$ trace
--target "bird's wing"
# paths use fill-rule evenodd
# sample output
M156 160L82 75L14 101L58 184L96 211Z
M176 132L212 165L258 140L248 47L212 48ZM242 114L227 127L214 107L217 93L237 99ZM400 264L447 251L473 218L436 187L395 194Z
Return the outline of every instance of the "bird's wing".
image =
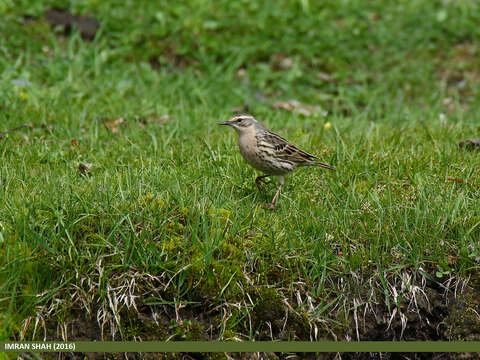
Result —
M292 144L282 137L270 131L265 131L264 138L265 142L269 143L275 152L275 155L279 158L287 161L291 161L299 164L303 163L307 163L315 161L316 157L298 148Z

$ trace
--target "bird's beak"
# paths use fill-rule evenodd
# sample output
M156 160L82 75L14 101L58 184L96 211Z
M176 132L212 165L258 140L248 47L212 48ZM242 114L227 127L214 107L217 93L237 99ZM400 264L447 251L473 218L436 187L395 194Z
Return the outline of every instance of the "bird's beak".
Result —
M224 121L226 122L221 122L217 124L219 125L231 125L231 122L229 121Z

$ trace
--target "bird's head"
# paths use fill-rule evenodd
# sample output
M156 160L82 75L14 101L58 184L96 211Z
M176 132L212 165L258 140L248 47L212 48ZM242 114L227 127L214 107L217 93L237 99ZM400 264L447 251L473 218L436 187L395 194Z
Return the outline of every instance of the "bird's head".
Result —
M224 122L219 123L219 125L226 125L231 126L240 134L249 130L256 126L261 126L261 125L253 116L245 114L241 114L243 115L237 115L233 117L229 120Z

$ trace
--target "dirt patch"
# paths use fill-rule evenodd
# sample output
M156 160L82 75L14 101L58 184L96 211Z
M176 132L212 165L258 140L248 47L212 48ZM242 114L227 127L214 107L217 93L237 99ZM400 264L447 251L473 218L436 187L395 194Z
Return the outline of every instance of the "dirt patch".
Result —
M58 26L62 28L65 35L67 35L71 33L73 27L78 29L83 39L88 40L93 40L97 32L100 27L100 24L97 19L87 16L83 16L70 13L67 9L59 8L53 8L46 11L45 16L45 20L52 26Z
M480 340L480 334L480 301L476 295L479 289L472 287L466 288L461 294L453 292L447 292L432 281L424 290L426 297L418 297L417 306L409 311L404 311L402 316L394 316L392 320L388 321L392 313L384 304L380 304L371 312L367 312L360 334L360 340L369 341L377 340L394 341L442 341L465 340ZM407 310L408 304L400 305ZM355 338L352 330L349 335Z
M355 280L356 286L336 290L347 295L320 320L308 311L309 301L305 302L305 293L297 294L291 298L282 293L280 289L270 287L254 286L245 289L245 298L253 299L236 313L232 309L239 308L239 301L233 307L227 302L222 305L199 298L196 305L190 305L186 302L175 305L148 305L143 303L143 298L139 297L135 307L119 309L118 316L109 316L107 310L92 307L89 315L77 305L70 314L66 303L63 312L57 311L57 315L46 319L45 332L48 341L122 340L139 341L169 340L176 341L248 340L248 333L253 334L256 340L289 340L312 341L318 340L385 341L431 341L480 340L480 299L477 295L480 289L480 279L473 278L469 280L449 278L439 279L429 275L414 277L414 273L403 273L387 278L392 294L403 292L397 301L386 301L380 286L373 282ZM337 354L270 354L229 354L232 359L284 359L288 358L315 359L480 359L478 354L384 354L357 354L353 353ZM146 354L147 357L130 354L129 358L198 359L225 358L212 354ZM143 278L139 276L137 287L154 289L160 279L142 284ZM42 341L44 334L39 327L34 338ZM104 358L104 354L87 354L88 359ZM64 354L63 358L77 359L84 355ZM333 322L342 323L342 316L347 316L343 325L331 326ZM159 290L158 295L166 300L168 294ZM224 324L223 338L219 330L220 324ZM228 318L234 319L235 325L228 325ZM356 309L344 314L344 308ZM100 325L102 316L109 320ZM91 303L99 303L93 298L89 298ZM131 274L124 279L133 278ZM54 308L48 308L54 314Z

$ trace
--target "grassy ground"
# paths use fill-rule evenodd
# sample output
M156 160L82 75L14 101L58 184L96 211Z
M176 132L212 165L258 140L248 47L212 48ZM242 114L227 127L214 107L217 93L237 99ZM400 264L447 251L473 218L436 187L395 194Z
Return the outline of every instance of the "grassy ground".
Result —
M282 1L273 3L194 0L157 5L149 1L70 1L69 11L95 17L101 24L94 41L83 40L77 30L67 34L45 22L45 11L62 3L51 1L0 1L0 92L0 132L28 124L0 139L0 288L0 337L14 339L311 339L380 338L367 330L377 326L387 338L404 338L412 324L432 315L436 306L443 308L443 329L423 338L468 338L457 326L461 320L440 300L467 288L467 280L478 271L480 258L479 152L458 149L457 141L477 136L480 130L479 67L479 5L473 1L345 2ZM271 185L261 194L254 185L255 172L240 159L233 131L215 125L233 115L234 108L249 112L294 143L338 168L335 173L312 168L301 169L291 176L275 210L262 209L261 204L270 200L277 186ZM275 102L293 100L316 107L309 115L272 108ZM89 170L79 171L79 164L93 164ZM478 303L465 301L466 306L477 310ZM471 329L480 328L475 317ZM409 337L422 339L418 332Z

